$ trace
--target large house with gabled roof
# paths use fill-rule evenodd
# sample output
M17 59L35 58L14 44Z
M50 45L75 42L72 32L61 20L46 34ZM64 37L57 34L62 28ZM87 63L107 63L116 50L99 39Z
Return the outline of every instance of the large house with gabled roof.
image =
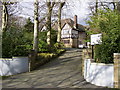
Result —
M78 46L82 44L82 45L86 45L85 38L86 40L86 36L85 27L82 25L77 23L77 15L75 15L74 18L74 20L70 19L70 18L62 20L61 21L62 32L61 33L61 40L64 44L66 47L74 48L78 48ZM59 24L55 23L52 28L55 30L58 30L58 25ZM46 29L45 26L42 28L42 32L43 31Z

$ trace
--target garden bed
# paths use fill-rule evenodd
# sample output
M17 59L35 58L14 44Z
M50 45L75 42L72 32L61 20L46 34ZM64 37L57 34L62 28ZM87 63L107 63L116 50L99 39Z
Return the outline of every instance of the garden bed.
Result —
M58 49L56 53L38 53L38 57L34 64L34 66L33 64L31 68L33 68L30 70L34 70L43 65L49 62L55 58L56 58L66 51L65 49Z

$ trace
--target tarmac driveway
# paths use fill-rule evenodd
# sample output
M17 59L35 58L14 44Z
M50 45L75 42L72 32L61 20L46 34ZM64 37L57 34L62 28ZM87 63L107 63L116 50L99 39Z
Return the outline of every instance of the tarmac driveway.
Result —
M70 88L101 88L103 87L99 87L86 82L81 74L81 50L79 49L68 49L66 52L59 57L43 66L42 66L38 69L29 73L29 72L21 74L15 75L4 80L3 81L3 88L67 88L65 87Z

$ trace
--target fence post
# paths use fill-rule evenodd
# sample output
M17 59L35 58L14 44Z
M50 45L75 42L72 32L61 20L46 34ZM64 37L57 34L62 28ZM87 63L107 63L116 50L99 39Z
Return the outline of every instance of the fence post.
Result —
M114 53L114 88L120 88L120 53Z
M35 58L35 52L36 51L32 50L31 51L28 57L29 57L29 72L34 68Z

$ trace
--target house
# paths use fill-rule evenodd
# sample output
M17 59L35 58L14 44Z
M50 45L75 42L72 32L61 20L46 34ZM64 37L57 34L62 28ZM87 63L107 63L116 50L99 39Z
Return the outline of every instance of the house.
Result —
M86 45L86 42L83 41L86 39L86 35L85 28L84 26L77 23L77 15L75 15L74 18L74 20L70 19L70 18L62 20L61 21L62 32L61 33L61 40L64 44L66 47L73 48L78 48L78 45L82 45L80 44ZM58 26L58 25L59 24L55 23L52 28L55 30L57 30ZM44 26L41 31L45 31L46 27L45 29L45 26Z

